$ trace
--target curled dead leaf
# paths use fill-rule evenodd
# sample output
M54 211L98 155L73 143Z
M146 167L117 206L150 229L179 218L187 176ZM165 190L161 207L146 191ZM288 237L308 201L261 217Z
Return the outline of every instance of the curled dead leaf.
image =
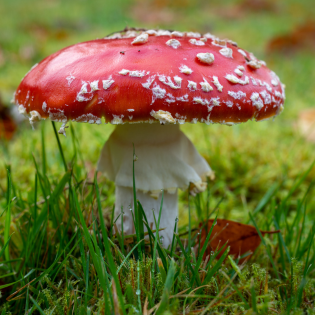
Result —
M10 111L8 107L4 106L0 97L0 139L11 140L17 128L17 126L15 122L10 113Z
M241 7L242 9L254 12L260 12L264 11L269 12L275 12L278 10L276 1L270 0L243 0L240 5L240 9Z
M250 255L244 258L239 261L240 264L249 259L260 244L261 240L259 235L255 227L250 225L243 224L236 222L228 220L222 219L217 219L217 223L214 227L211 235L209 245L204 255L204 258L209 255L210 255L212 251L216 251L224 246L224 249L218 254L217 258L221 257L225 249L229 246L230 248L229 255L238 258L247 253L251 253ZM214 220L208 220L207 224L202 230L200 237L201 237L200 244L201 249L207 237L207 231L210 231L212 225ZM269 234L278 233L281 231L260 231L262 235Z
M304 24L299 25L289 33L283 35L277 36L270 40L267 46L267 52L281 52L285 54L295 53L297 51L305 49L312 51L315 51L315 21L309 20L302 23Z

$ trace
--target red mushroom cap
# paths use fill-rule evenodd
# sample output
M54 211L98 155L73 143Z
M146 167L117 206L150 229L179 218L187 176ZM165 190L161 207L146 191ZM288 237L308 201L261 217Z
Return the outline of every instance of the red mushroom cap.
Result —
M162 123L179 123L190 122L223 123L230 124L244 122L250 119L262 120L278 114L283 109L284 97L284 88L275 73L268 69L263 61L257 60L252 54L238 48L236 44L227 40L222 41L207 33L201 38L199 34L162 31L147 31L141 33L129 32L109 38L94 40L77 44L63 49L47 57L37 65L24 77L15 94L15 101L21 110L39 119L48 117L52 120L65 122L69 120L93 123L101 123L101 117L105 117L106 122L117 124L122 123L151 122L157 119Z

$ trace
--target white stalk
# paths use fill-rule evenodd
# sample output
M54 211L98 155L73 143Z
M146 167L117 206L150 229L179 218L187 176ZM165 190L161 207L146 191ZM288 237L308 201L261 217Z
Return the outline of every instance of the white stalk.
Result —
M135 162L135 179L138 199L141 203L149 221L154 224L152 208L156 209L154 214L158 217L161 199L161 190L165 191L160 227L166 229L160 234L164 236L163 244L166 248L172 240L175 219L178 213L177 192L178 188L187 189L190 183L194 183L192 194L197 193L206 189L206 176L213 176L213 172L203 157L201 157L192 143L180 130L178 125L166 125L142 123L138 124L132 124L118 125L103 147L98 164L98 170L103 172L106 176L116 184L116 199L115 216L119 215L123 206L124 214L124 233L129 234L134 233L133 223L129 207L133 208L133 174L132 170L133 156L133 144L137 158ZM121 220L116 221L119 228Z
M135 234L135 230L133 222L132 211L134 215L134 207L133 188L128 187L116 186L115 197L116 195L115 212L115 219L119 216L118 220L116 222L118 228L121 232L121 219L120 215L123 215L123 226L124 234ZM171 194L167 192L164 193L163 204L161 215L160 225L159 228L164 230L159 232L159 234L162 245L166 248L171 244L174 230L175 220L178 215L178 196L177 191L175 193ZM162 193L157 199L153 198L147 193L143 193L142 191L137 191L137 200L139 200L145 212L151 231L156 229L153 213L154 213L157 222L161 203ZM144 231L147 231L146 227Z

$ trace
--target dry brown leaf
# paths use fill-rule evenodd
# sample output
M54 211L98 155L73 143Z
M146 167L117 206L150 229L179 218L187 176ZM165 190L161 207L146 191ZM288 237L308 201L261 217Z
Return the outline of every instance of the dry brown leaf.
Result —
M6 107L5 107L0 98L0 140L2 139L11 140L17 128L17 126L15 122L10 114L9 109Z
M240 3L239 7L245 10L256 12L260 12L264 11L271 12L276 12L277 10L277 3L273 0L244 0Z
M177 20L179 15L180 14L176 13L168 7L160 4L149 1L137 0L131 10L131 16L136 20L147 25L173 24L175 23L175 20Z
M246 260L250 259L253 253L260 244L261 240L254 226L247 225L232 221L223 219L217 219L217 223L214 227L211 235L209 245L205 253L204 257L210 255L212 251L218 250L224 246L224 248L216 258L220 258L224 252L227 247L230 246L229 254L237 258L245 254L246 253L250 252L251 254L245 258L239 261L240 264ZM206 227L202 229L200 244L201 249L207 237ZM280 231L261 231L262 235L269 234L277 233ZM207 230L210 231L212 225L214 220L209 220L208 223ZM223 245L227 243L227 245Z
M297 128L306 139L307 140L315 143L315 108L310 108L312 109L307 109L300 112L296 126Z
M253 12L263 12L276 13L278 10L278 4L273 0L243 0L238 3L219 5L215 6L209 2L207 9L212 11L219 15L219 16L223 18L236 20L243 19Z
M267 48L268 52L275 52L273 51L281 52L286 54L295 52L299 50L306 49L313 51L315 51L315 21L309 20L298 26L290 33L273 38L268 44Z

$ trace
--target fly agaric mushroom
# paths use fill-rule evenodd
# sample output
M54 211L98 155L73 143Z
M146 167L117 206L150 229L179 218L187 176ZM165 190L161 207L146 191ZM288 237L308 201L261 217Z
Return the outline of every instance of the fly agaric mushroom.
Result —
M63 49L51 55L32 68L22 81L15 94L15 101L21 113L29 115L31 124L36 120L49 118L54 121L63 122L59 132L65 134L65 127L69 120L82 122L101 124L101 118L105 117L105 122L118 125L103 148L98 164L98 170L104 172L108 178L116 182L116 217L124 210L124 232L134 233L132 216L128 208L133 206L133 192L132 156L134 144L138 160L135 164L135 177L137 190L137 196L145 211L149 222L154 222L152 209L159 209L161 197L161 189L165 191L162 215L160 227L166 229L160 233L164 239L163 245L167 247L171 242L175 220L178 212L177 197L177 188L186 189L192 182L192 193L198 193L206 189L206 177L213 177L213 172L205 160L200 156L191 142L179 129L179 124L201 122L206 124L215 123L230 125L241 123L251 119L260 121L279 114L283 110L284 96L284 87L275 73L268 69L263 61L257 60L252 54L238 48L236 43L228 40L221 40L210 34L187 33L149 30L140 32L134 31L121 32L109 37L77 44Z

